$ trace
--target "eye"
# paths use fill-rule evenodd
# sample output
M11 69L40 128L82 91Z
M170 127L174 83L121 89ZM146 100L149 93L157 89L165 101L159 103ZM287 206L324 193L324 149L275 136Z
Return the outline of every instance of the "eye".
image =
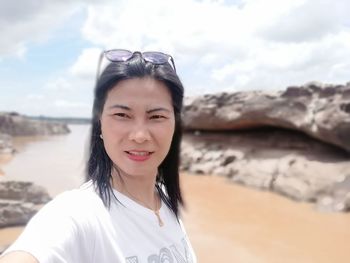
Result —
M157 119L155 120L162 119L166 119L166 117L162 115L153 115L149 118L153 119Z
M125 113L116 113L112 115L119 117L120 118L130 118L130 116Z

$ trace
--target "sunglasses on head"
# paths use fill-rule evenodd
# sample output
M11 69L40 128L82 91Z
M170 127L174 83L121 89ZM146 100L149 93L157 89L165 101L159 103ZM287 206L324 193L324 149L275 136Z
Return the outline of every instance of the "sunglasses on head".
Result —
M100 68L103 57L107 58L110 62L125 62L132 58L135 53L139 53L145 61L149 62L153 64L158 65L169 63L172 67L175 72L176 72L176 70L174 60L172 56L161 52L156 51L140 52L138 51L132 52L128 50L120 49L113 49L111 50L103 51L100 56L98 64L97 77L98 80L100 73Z

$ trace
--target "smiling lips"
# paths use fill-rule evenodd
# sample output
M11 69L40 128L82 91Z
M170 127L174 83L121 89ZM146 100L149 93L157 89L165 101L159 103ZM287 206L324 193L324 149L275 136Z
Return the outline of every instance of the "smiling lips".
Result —
M133 150L131 151L125 151L127 154L128 158L134 161L145 161L149 159L150 157L154 152L144 151L137 150Z

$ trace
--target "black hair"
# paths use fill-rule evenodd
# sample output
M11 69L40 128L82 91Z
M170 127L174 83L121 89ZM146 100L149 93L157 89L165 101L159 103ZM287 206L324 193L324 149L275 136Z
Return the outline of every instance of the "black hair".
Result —
M151 77L164 83L171 94L175 117L175 128L170 148L168 153L158 168L158 172L156 180L156 187L162 200L174 213L178 218L179 210L179 204L183 206L183 200L180 187L179 178L180 150L180 145L182 136L181 113L184 91L183 86L178 76L169 63L161 64L155 64L145 61L139 52L135 52L132 58L125 62L111 62L98 78L94 92L90 146L87 167L87 179L92 180L100 197L106 207L110 207L111 198L116 198L113 193L111 183L110 183L113 166L116 166L110 158L105 150L103 142L100 137L101 131L100 119L108 92L121 80L146 77Z

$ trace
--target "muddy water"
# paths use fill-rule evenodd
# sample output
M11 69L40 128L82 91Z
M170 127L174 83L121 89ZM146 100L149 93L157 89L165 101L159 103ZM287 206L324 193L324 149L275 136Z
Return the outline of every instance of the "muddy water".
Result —
M14 139L13 143L18 152L11 161L1 167L2 172L5 174L0 180L15 180L32 181L47 188L50 194L53 196L65 190L79 186L84 181L84 167L86 159L85 154L87 146L87 141L89 130L89 126L85 125L72 125L70 134L66 135L39 137L21 137Z
M283 197L271 193L250 189L230 183L223 178L208 176L196 176L184 174L181 179L187 204L187 209L183 215L186 228L198 257L199 261L204 263L221 262L250 263L295 263L309 263L350 262L350 214L328 214L316 212L310 204L297 203ZM15 142L20 151L12 160L0 166L5 173L0 179L11 179L30 180L47 187L52 195L77 186L83 181L84 151L88 132L88 126L73 126L71 134L64 136L57 136L46 138L22 139ZM23 229L19 227L0 229L0 247L12 242Z
M314 263L350 262L350 214L326 214L315 211L312 205L295 202L283 197L267 192L258 191L229 183L223 178L208 176L185 176L183 182L184 189L188 203L187 211L184 215L184 220L200 262L276 263Z

